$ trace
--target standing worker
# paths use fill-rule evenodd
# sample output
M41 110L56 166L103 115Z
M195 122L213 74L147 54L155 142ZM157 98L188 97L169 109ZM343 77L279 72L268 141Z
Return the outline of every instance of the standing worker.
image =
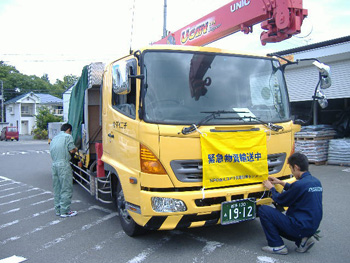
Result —
M74 144L72 134L72 127L69 123L64 123L61 128L61 132L54 137L50 144L50 153L52 160L52 176L53 180L54 200L54 205L55 211L57 216L66 217L71 217L76 215L78 211L70 211L71 200L73 191L73 185L72 170L70 164L71 154L75 153L78 150Z
M283 241L281 236L289 240L294 241L297 247L296 251L302 253L308 251L315 243L313 236L316 232L320 224L322 217L322 194L323 190L320 181L316 178L312 176L308 170L308 158L303 154L299 153L295 153L289 157L288 162L291 170L297 181L291 184L282 181L273 177L269 177L266 181L263 182L264 186L270 190L272 194L272 198L278 205L289 207L285 214L272 207L265 205L260 206L258 214L269 246L261 247L263 251L276 254L287 254L288 250ZM284 191L280 194L274 187L275 183L284 186Z

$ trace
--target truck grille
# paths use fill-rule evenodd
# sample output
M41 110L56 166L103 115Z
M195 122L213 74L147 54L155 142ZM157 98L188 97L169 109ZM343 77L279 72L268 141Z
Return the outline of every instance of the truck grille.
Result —
M170 162L170 164L172 169L177 179L182 182L202 182L202 160L174 160ZM269 175L274 174L280 172L284 164L286 157L286 153L281 153L275 154L268 155L268 165Z

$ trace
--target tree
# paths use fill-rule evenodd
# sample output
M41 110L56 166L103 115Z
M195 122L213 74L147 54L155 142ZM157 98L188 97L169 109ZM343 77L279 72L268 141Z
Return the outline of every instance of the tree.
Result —
M48 128L48 123L51 122L63 122L62 117L57 116L53 115L47 107L42 107L38 110L38 114L36 116L36 122L37 128L39 128L41 130L47 130Z
M50 83L49 79L48 74L44 74L41 78L42 80L48 83Z
M50 94L59 98L62 98L62 94L75 83L78 79L78 77L73 75L68 75L64 76L63 81L57 79L55 84L52 85L49 81L48 74L45 74L40 78L34 75L29 76L21 73L14 67L10 65L5 64L4 61L0 61L0 78L3 82L4 88L4 97L5 101L11 99L15 97L29 92L40 93L45 93Z
M8 75L12 73L19 73L19 72L15 67L5 64L4 61L0 61L0 79L4 79L7 78Z
M36 120L37 128L33 130L35 140L36 139L47 139L48 135L48 123L51 122L61 122L63 121L62 117L60 117L53 115L47 107L42 107L38 110L38 114L36 116Z
M55 84L51 87L51 94L58 97L59 96L57 95L62 96L63 93L72 86L78 81L79 77L72 75L66 75L65 77L64 75L63 81L57 79Z

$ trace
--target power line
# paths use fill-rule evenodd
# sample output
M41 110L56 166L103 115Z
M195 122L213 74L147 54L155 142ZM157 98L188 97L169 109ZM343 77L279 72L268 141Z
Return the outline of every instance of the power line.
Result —
M103 61L109 61L114 58L120 56L117 54L106 54L98 55L94 57L86 57L80 58L84 55L79 55L78 57L71 54L46 54L16 53L0 53L0 60L7 62L11 61L32 62L38 63L49 62L80 62Z
M37 63L50 62L86 62L99 61L103 62L104 61L108 61L112 59L111 57L107 58L96 58L78 59L8 59L10 58L2 59L0 57L0 61L9 62L14 61L19 62L17 61L24 62L33 62Z

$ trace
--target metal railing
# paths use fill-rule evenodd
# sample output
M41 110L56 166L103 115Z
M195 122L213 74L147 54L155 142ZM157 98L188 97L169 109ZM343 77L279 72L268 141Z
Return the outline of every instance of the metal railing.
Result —
M77 183L98 200L103 203L107 204L112 203L111 199L110 174L110 173L105 177L96 177L95 174L88 170L85 170L71 162L71 166L73 167L73 172L75 176L73 176L73 180ZM86 177L82 176L81 171Z

